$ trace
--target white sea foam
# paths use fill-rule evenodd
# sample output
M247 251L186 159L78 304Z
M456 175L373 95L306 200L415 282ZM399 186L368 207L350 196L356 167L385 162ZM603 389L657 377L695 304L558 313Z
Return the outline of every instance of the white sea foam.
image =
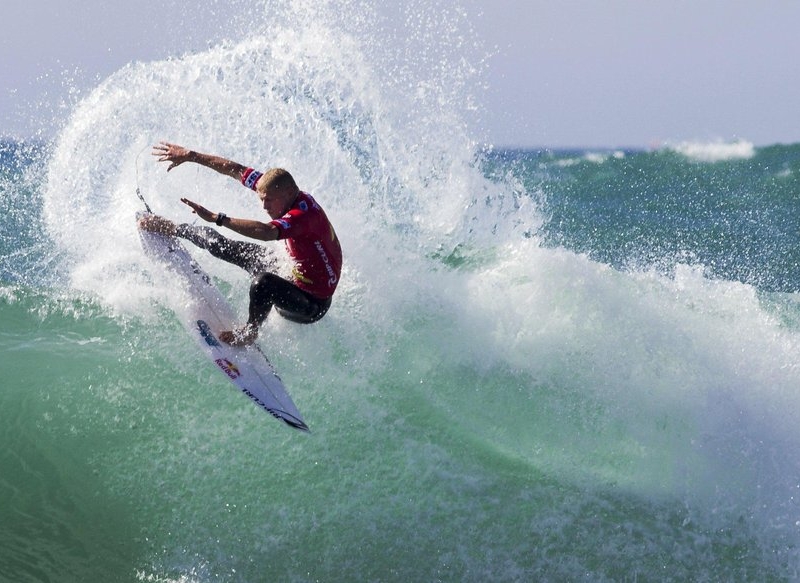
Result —
M592 496L593 489L612 487L646 500L674 500L706 519L747 520L768 537L777 526L779 535L795 545L797 459L800 368L797 332L781 328L762 308L752 287L707 279L701 271L680 267L673 275L623 273L563 249L542 249L533 236L542 218L520 185L484 178L464 122L469 107L469 66L441 70L413 66L413 54L429 65L441 62L435 50L417 51L421 40L464 42L460 35L437 28L435 14L421 18L430 28L408 38L407 61L390 66L377 38L370 47L309 5L279 26L206 52L164 62L130 65L101 84L76 110L55 147L45 195L45 219L51 237L70 257L72 286L95 295L121 312L138 312L171 292L140 251L132 215L142 206L134 194L138 184L155 211L186 222L193 219L178 199L184 195L234 216L255 216L260 210L251 193L208 170L186 165L167 173L146 152L162 138L259 166L282 165L291 169L302 187L316 194L336 226L345 252L345 269L332 311L315 328L282 327L282 357L303 364L310 353L337 379L324 390L339 402L359 402L377 428L363 439L381 440L387 416L402 424L402 411L382 410L401 399L387 388L415 398L421 409L443 411L444 423L483 445ZM752 157L752 143L679 144L672 149L701 162ZM205 260L213 275L228 284L240 310L245 311L246 279L239 271ZM342 352L358 366L341 371L331 352ZM378 391L362 378L386 380L371 403L361 391ZM434 444L437 455L422 460L434 467L446 446ZM441 258L466 257L458 268Z
M747 159L752 158L755 154L755 146L750 142L742 139L733 141L693 142L687 141L669 147L669 148L691 159L703 162L717 162L729 160Z

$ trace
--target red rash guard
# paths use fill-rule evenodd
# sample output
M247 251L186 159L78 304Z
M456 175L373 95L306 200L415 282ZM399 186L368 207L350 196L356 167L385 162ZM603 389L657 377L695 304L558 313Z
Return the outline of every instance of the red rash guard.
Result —
M284 239L288 253L294 261L293 275L295 284L301 289L320 299L327 299L333 295L339 280L342 263L342 252L338 238L324 211L309 193L300 192L294 203L287 213L280 218L270 221L279 229L279 239ZM249 169L243 173L242 184L254 189L260 173Z

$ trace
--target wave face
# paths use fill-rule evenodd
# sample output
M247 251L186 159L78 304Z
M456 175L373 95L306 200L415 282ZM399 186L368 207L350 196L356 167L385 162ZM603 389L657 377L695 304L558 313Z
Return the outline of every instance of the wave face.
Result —
M796 146L777 146L708 161L674 147L652 152L486 152L469 132L481 72L462 12L445 6L414 6L394 21L381 21L367 5L291 3L253 7L247 29L226 44L164 62L131 64L104 81L75 109L55 143L42 147L6 143L2 148L2 207L9 219L0 230L0 360L7 380L0 396L0 495L0 577L12 580L250 581L725 580L789 580L798 575L798 410L800 318L797 269L790 255L800 233L785 215L797 183ZM163 138L259 167L284 166L324 205L342 240L346 264L332 309L320 323L304 328L271 316L260 337L313 433L294 433L251 404L199 355L173 314L184 298L173 280L147 260L138 243L133 216L141 208L137 188L155 211L181 221L193 220L179 200L183 195L233 216L258 217L261 211L252 193L208 170L186 164L168 173L149 156L150 146ZM246 275L192 250L241 314L246 313Z

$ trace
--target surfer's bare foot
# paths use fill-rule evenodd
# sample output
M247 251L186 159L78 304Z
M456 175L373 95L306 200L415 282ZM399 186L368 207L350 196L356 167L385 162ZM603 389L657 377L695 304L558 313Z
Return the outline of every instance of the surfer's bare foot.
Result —
M177 227L173 221L157 215L144 215L138 220L139 228L148 231L159 233L170 236L175 236Z
M258 327L250 325L246 325L230 331L223 331L219 333L219 338L221 341L233 346L247 346L252 344L258 338Z

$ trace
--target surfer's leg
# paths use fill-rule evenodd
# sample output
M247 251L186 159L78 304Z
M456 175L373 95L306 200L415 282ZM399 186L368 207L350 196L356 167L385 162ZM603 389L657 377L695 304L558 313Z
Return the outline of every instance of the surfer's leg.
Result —
M274 268L275 260L269 251L261 245L244 241L228 239L215 230L209 227L180 224L177 229L177 236L188 240L197 246L208 251L213 256L240 267L254 276L268 269Z
M258 336L259 329L274 306L282 317L297 323L311 323L320 319L327 311L331 303L330 299L321 300L308 294L289 281L284 279L277 275L268 272L259 275L254 281L250 289L249 315L247 323L243 326L234 330L221 332L218 337L226 343L236 345L245 345L252 344Z
M220 332L219 337L223 342L234 345L248 345L253 343L258 335L260 325L265 321L271 310L273 305L288 292L288 287L296 287L292 284L275 274L267 272L259 275L251 284L249 296L249 309L248 320L245 325L233 330Z
M320 300L303 291L293 283L273 273L263 273L251 284L250 293L249 323L260 325L267 317L273 305L283 317L296 322L311 323L322 317L330 305L330 300Z

